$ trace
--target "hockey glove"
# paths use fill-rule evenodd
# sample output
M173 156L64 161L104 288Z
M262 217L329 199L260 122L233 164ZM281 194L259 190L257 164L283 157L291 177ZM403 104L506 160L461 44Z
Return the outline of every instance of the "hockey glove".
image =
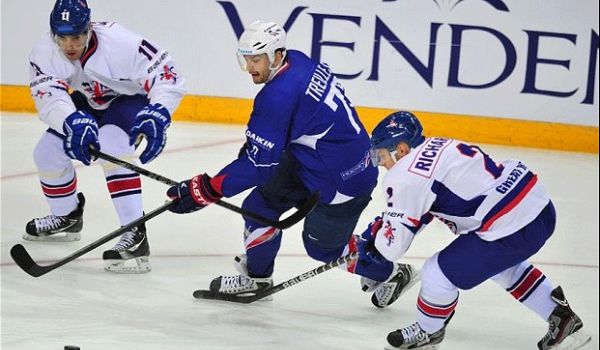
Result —
M378 251L375 246L375 240L377 232L379 231L383 224L383 220L379 215L370 222L366 230L358 237L357 242L358 249L359 255L359 262L362 262L366 264L373 262L379 264L385 262L386 260Z
M208 205L217 201L223 196L219 191L215 189L211 183L211 177L205 174L200 174L188 180L180 182L179 184L168 189L167 196L174 200L179 200L169 211L180 214L193 212L202 209Z
M99 151L100 149L100 144L98 138L98 125L93 116L83 111L76 111L68 116L63 123L63 131L66 136L64 140L63 147L65 152L70 158L78 160L86 165L90 165L92 160L93 160L89 153L89 146Z
M158 103L153 104L149 104L138 113L135 120L134 125L130 131L130 145L138 144L141 140L140 136L143 135L147 140L147 145L140 157L140 161L144 164L148 163L156 158L163 151L167 138L166 131L170 124L171 119L170 114L166 107Z

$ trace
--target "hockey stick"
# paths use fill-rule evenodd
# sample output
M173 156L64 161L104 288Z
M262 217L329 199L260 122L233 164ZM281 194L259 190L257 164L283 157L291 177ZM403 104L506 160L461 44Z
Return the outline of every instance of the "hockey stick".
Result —
M297 211L288 217L280 221L274 221L255 213L220 200L214 203L216 204L266 225L281 229L285 229L294 225L305 217L316 205L320 196L319 192L315 192L309 197L307 201L300 206ZM178 182L145 169L115 157L94 149L90 148L90 153L99 158L118 165L168 185L173 186L178 185Z
M154 210L118 229L113 231L88 245L78 250L66 257L52 264L44 266L38 265L29 254L23 245L17 244L12 247L10 253L13 259L22 270L34 277L39 277L89 252L103 244L119 236L125 232L153 218L169 209L174 205L174 201L168 201L168 202Z
M358 258L358 252L353 252L351 254L341 257L334 261L325 264L290 279L279 284L260 291L254 294L240 295L236 295L205 290L197 290L193 292L193 297L200 299L218 300L248 304L261 299L290 287L306 280L331 269L350 262Z

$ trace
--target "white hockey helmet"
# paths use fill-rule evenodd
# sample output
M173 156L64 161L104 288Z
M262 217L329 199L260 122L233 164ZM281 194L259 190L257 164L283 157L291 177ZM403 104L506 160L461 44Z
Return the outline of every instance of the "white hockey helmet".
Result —
M237 55L240 66L242 70L247 71L247 64L244 56L250 55L251 56L263 54L267 54L270 63L272 64L275 56L275 52L279 49L284 50L285 55L286 32L275 22L266 22L259 20L248 25L242 34L239 40L238 45Z

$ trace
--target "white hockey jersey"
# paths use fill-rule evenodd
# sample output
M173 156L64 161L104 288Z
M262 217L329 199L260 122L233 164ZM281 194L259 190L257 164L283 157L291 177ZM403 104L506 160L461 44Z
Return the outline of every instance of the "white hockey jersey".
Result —
M151 103L159 103L165 106L171 114L175 111L185 92L183 79L176 70L172 59L168 52L135 33L114 22L93 22L92 33L87 49L79 60L70 61L54 41L50 33L35 45L30 55L30 89L41 120L58 132L63 133L62 126L66 117L75 111L75 107L68 94L68 88L80 91L86 96L91 107L100 110L106 109L114 98L121 95L130 95L143 94L147 95Z
M526 165L517 160L509 160L497 164L477 146L469 145L457 140L441 138L429 138L394 165L384 177L383 186L387 203L383 226L377 234L375 246L388 260L394 261L401 257L409 247L415 235L436 216L456 234L477 234L485 241L493 241L514 233L534 220L548 203L550 199L542 185L538 182L537 177Z

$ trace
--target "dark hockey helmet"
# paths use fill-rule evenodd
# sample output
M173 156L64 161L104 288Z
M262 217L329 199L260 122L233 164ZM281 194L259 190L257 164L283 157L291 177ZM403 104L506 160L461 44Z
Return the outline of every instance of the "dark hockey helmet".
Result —
M91 11L88 6L86 0L57 0L53 9L50 15L50 24L51 30L54 35L59 35L63 36L70 35L76 35L85 32L89 27L91 20Z
M397 145L401 142L406 142L412 148L421 144L425 138L422 133L423 129L417 117L411 113L406 111L400 111L391 114L383 119L373 130L371 138L371 145L373 150L378 149L387 149L391 152L395 150Z

